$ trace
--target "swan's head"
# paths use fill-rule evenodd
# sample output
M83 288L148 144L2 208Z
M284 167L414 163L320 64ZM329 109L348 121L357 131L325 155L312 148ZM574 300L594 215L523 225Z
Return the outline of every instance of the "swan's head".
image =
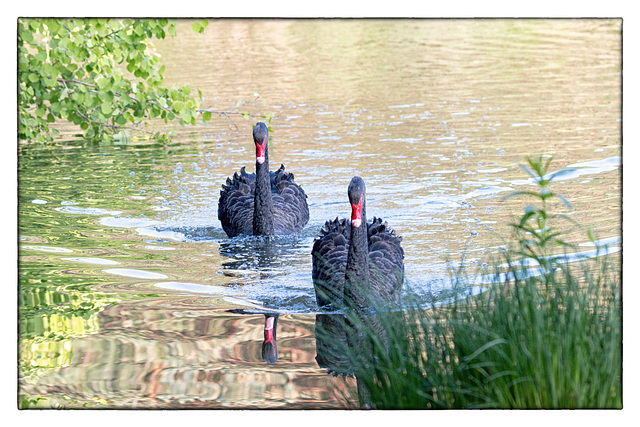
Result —
M267 150L268 132L268 127L262 122L258 122L255 126L253 130L253 137L256 147L256 163L261 164L265 162Z
M351 224L357 228L362 224L363 218L363 213L365 202L365 184L362 178L356 176L352 178L348 188L348 196L352 207Z

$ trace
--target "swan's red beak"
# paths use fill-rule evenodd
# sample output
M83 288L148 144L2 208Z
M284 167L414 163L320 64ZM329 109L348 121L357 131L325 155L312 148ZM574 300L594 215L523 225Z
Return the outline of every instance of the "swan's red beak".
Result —
M264 163L266 155L266 150L267 140L266 138L262 141L262 145L257 141L255 141L256 145L256 160L258 164L260 164Z
M274 321L275 317L267 317L265 321L264 336L264 341L267 342L274 344L274 336L273 331Z
M361 196L357 205L354 205L352 201L351 203L352 209L351 222L352 226L356 227L356 228L360 226L362 222L362 196Z

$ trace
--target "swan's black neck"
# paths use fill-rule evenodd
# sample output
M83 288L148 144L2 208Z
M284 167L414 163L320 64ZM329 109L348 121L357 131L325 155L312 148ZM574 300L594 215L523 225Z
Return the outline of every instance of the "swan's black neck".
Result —
M352 305L362 307L367 305L367 297L370 289L369 278L369 258L368 235L365 204L364 196L362 197L361 214L361 222L359 227L351 226L350 241L345 275L344 298L344 302L347 306Z
M254 200L253 235L274 235L273 204L271 190L271 185L269 173L268 150L268 145L265 149L265 160L261 163L256 162L256 180ZM266 140L263 144L267 145Z

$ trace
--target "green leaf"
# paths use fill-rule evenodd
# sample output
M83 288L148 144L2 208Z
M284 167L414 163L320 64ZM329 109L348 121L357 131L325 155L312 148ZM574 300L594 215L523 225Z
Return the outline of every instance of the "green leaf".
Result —
M34 57L37 61L42 62L46 61L47 57L47 52L44 50L42 50L38 52Z
M196 22L192 24L192 30L197 33L202 33L204 29L201 24Z
M18 37L23 41L27 43L32 43L34 40L33 33L27 29L23 29L18 31Z
M531 167L538 175L539 176L543 176L545 171L542 164L542 158L540 155L537 159L531 158L527 158L527 161Z
M110 102L105 102L101 104L101 112L107 116L111 115L113 108Z
M173 104L173 109L179 114L183 114L184 109L184 105L183 103L179 101L175 101Z
M45 140L51 131L46 124L61 118L81 126L85 132L85 137L97 140L112 140L113 132L111 128L90 122L85 118L103 123L113 115L113 123L121 126L138 118L159 116L174 121L177 115L182 116L182 123L196 124L196 112L203 93L199 90L194 98L191 86L176 88L171 92L162 87L165 68L149 41L151 37L165 38L165 33L175 37L177 20L159 19L112 19L96 18L74 19L48 18L20 18L17 25L18 35L17 60L18 66L19 138ZM194 27L200 34L208 25L208 21L202 20ZM172 107L169 97L177 102L173 106L175 113L161 110ZM123 76L118 64L130 73ZM135 102L130 95L135 95Z
M54 88L57 84L57 80L53 78L45 78L44 81L45 86L48 88Z
M562 169L557 171L550 174L548 178L548 181L552 181L552 180L562 176L573 172L577 170L574 168L565 168L567 169Z
M202 117L205 122L211 120L211 116L212 116L211 112L207 111L203 113Z
M556 194L551 191L545 188L543 188L540 193L540 196L542 200L545 200L554 196ZM540 185L542 185L541 183Z
M98 77L100 78L96 79L96 83L98 87L98 89L103 90L110 84L108 83L110 83L108 79L104 77Z
M578 221L577 221L569 216L565 214L560 214L559 217L577 226L579 225Z
M535 179L539 178L538 177L535 173L525 166L521 164L519 164L519 167L529 174L529 175Z

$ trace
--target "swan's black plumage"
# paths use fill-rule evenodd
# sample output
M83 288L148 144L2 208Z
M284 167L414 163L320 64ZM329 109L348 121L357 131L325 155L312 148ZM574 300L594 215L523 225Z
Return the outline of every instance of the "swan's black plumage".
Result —
M362 306L370 305L373 299L382 302L393 302L398 300L404 276L404 252L401 246L401 238L382 219L374 217L371 223L366 223L366 214L364 180L354 176L349 187L349 197L352 204L352 221L337 218L325 223L314 243L312 251L312 275L318 305L322 307L349 305ZM361 210L360 217L361 223L359 227L352 226L355 212L359 205Z
M256 146L256 173L246 173L244 166L223 184L218 205L218 218L221 222L223 229L230 238L239 235L280 235L300 232L309 219L309 211L304 190L294 182L294 174L285 171L284 164L276 171L269 171L268 152L268 131L265 123L259 122L254 129L253 135Z

